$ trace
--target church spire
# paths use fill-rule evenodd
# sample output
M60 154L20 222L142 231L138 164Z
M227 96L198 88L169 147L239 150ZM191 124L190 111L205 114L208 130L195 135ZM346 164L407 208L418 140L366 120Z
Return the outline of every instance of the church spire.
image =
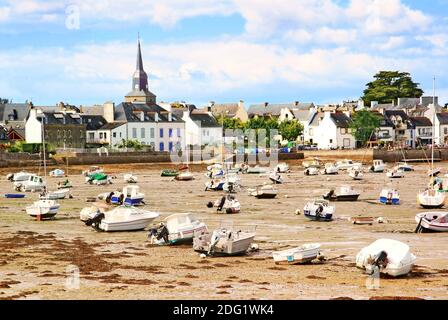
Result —
M140 36L138 36L138 46L137 59L136 70L133 77L133 90L138 91L148 91L148 77L145 71L144 72L143 61L141 50Z
M138 33L138 46L137 63L136 70L139 71L143 71L144 73L143 62L141 50L140 36Z

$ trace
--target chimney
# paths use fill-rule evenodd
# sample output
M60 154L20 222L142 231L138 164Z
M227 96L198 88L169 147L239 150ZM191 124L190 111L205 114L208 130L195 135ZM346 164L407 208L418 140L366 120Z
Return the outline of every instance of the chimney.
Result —
M240 109L244 109L244 101L242 100L240 100L238 104L238 106Z
M299 101L295 101L294 103L295 104L293 105L297 107L299 105Z
M159 122L159 115L156 111L154 116L155 122Z
M265 109L269 104L268 102L265 102L264 105Z
M103 115L105 119L108 123L112 123L116 120L114 119L115 107L115 103L111 102L106 102L103 106Z
M168 112L168 121L171 122L172 122L172 112Z

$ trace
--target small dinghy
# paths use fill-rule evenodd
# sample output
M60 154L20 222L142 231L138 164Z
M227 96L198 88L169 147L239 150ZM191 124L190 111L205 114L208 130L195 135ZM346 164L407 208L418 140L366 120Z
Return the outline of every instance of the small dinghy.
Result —
M71 183L67 178L65 181L59 182L57 184L57 189L66 189L71 188L73 187Z
M363 248L356 256L356 265L358 268L365 269L368 274L372 274L379 272L394 277L402 276L408 274L412 269L417 258L411 253L408 245L399 241L387 239L381 239L376 241L367 247Z
M279 163L274 169L275 172L282 173L288 173L290 169L289 170L289 165L285 163Z
M228 214L233 214L240 213L241 209L240 203L235 197L231 195L227 195L219 199L214 202L209 202L207 205L208 209L209 208L217 207L217 212L224 212Z
M127 231L136 231L145 229L154 219L158 218L160 213L143 210L130 206L121 206L106 212L98 212L93 218L89 219L85 222L87 226L92 226L95 230L108 232Z
M355 163L355 162L351 160L346 159L344 160L343 160L336 162L336 165L339 170L348 170L355 167L362 167L362 163Z
M318 158L312 158L314 159L309 159L305 160L302 162L302 166L305 168L313 167L320 168L324 165L322 161Z
M273 252L273 257L275 264L280 265L293 265L310 263L314 260L318 258L320 254L320 250L321 244L306 244L302 246L295 248L282 251Z
M380 203L390 205L399 205L400 203L400 196L398 190L390 188L385 188L381 191L380 196L380 200L379 198Z
M212 191L222 191L225 183L226 183L226 181L222 179L213 179L210 181L205 183L205 191L211 190Z
M162 169L161 176L164 177L175 177L180 173L177 170L167 169L163 170Z
M332 190L323 196L325 200L344 202L352 202L357 201L360 195L360 193L354 190L353 187L349 186L340 186L336 191Z
M324 171L323 169L322 174L327 175L334 175L339 174L339 170L335 165L334 163L326 163L325 166Z
M111 178L107 175L102 172L98 172L100 173L95 173L87 176L85 181L89 184L100 185L112 184Z
M14 174L9 174L7 175L7 179L12 182L17 182L26 181L30 178L29 177L33 175L32 173L22 171Z
M220 163L215 163L215 164L207 166L207 171L222 170L224 169L222 164Z
M174 179L178 181L191 181L195 179L193 174L191 172L187 171L188 172L183 172L178 174Z
M414 171L414 167L413 166L408 164L405 162L401 162L397 163L397 168L405 172L409 172Z
M48 199L42 199L33 203L33 205L26 207L26 210L27 214L34 218L43 219L50 219L54 217L57 213L61 205L54 200Z
M358 225L372 225L375 223L376 219L372 217L352 217L350 220L353 224Z
M276 197L278 193L278 190L271 185L264 185L266 186L258 187L257 187L250 195L255 197L259 199L272 199Z
M317 167L309 167L304 170L304 174L307 176L314 176L319 175L319 168Z
M328 201L324 200L314 200L316 201L309 202L305 205L304 209L304 213L305 217L313 221L322 221L326 222L334 220L333 219L333 215L335 211L335 207L330 205Z
M438 191L432 188L428 188L428 189L418 194L418 202L421 207L425 209L439 209L445 206L446 196L444 192L438 192Z
M348 170L349 172L349 176L354 180L362 180L364 179L364 175L361 169L356 168L352 168Z
M399 178L403 178L404 176L404 171L400 170L396 167L391 170L388 170L386 174L387 177L393 179Z
M44 182L42 177L33 174L28 177L28 180L22 181L18 181L14 182L14 189L21 192L32 192L41 191L45 190L46 186L46 183Z
M448 232L448 212L426 212L422 213L416 215L415 220L418 224L415 232Z
M151 240L151 243L162 245L172 245L186 243L192 244L193 238L208 231L207 226L193 215L189 213L184 213L180 214L175 214L166 218L164 222L160 224L158 228L154 228L150 230L148 236Z
M103 169L97 166L91 166L88 170L82 171L82 173L85 177L89 177L90 176L98 173L102 173L104 172Z
M261 167L257 165L257 166L248 168L246 173L249 174L266 174L270 172L269 168Z
M205 253L210 256L230 256L245 255L254 240L255 232L243 232L245 231L223 228L213 230L213 233L206 233L194 238L193 243L193 249L198 252Z
M122 189L122 192L114 192L110 198L110 203L112 204L119 205L136 206L144 204L144 197L145 197L144 193L140 192L140 188L138 186L134 185L128 185Z
M284 181L281 175L277 172L273 172L269 175L269 179L275 184L283 184L284 182Z
M63 177L65 176L65 172L62 170L60 169L56 169L52 171L48 174L52 177Z
M214 179L215 178L222 178L225 174L224 170L220 169L215 169L211 171L207 171L205 174L206 177Z
M22 199L26 197L26 195L24 194L5 194L4 197L8 199Z
M46 194L41 195L40 198L43 199L47 198L51 200L60 200L64 199L70 195L70 189L59 189L59 190L51 192L49 192Z
M385 170L385 165L383 161L384 160L374 160L373 163L372 167L370 168L370 172L371 171L375 173L383 173Z
M138 178L132 174L125 174L124 177L124 181L127 183L132 184L136 184L138 182Z

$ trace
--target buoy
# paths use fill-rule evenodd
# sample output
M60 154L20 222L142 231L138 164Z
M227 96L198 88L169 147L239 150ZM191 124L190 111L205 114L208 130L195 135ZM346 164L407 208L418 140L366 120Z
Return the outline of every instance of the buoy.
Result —
M286 195L283 197L287 198L290 196Z
M200 253L200 258L202 258L203 259L207 257L206 254L202 253L201 255Z
M381 224L385 222L383 217L379 217L377 220L378 223Z
M295 212L296 215L301 215L301 212L298 208Z
M252 251L256 251L260 249L259 248L258 244L251 244L251 246L250 247Z

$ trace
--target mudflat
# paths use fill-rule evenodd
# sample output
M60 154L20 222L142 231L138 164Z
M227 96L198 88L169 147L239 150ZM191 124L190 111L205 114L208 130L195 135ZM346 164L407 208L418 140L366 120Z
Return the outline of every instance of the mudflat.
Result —
M249 196L246 189L269 182L268 176L242 175L243 190L237 194L243 211L236 215L217 214L214 209L206 208L207 202L222 197L222 192L205 191L204 166L192 167L197 179L188 183L160 177L160 170L170 165L121 165L105 166L106 173L116 176L112 185L99 187L85 184L79 167L69 167L73 199L60 200L61 208L55 220L38 222L26 215L25 208L38 198L37 193L28 193L26 199L5 199L2 194L14 192L11 183L4 177L10 170L2 169L0 188L0 299L334 299L448 299L448 234L415 234L415 214L424 211L417 206L416 193L427 186L426 165L418 165L415 172L406 173L405 177L391 182L384 173L366 174L364 181L352 181L344 171L335 176L304 176L303 169L298 162L289 162L292 172L284 175L286 183L278 186L279 196L272 200L258 200ZM240 257L202 258L189 245L168 247L151 246L146 232L100 233L84 225L79 219L80 209L92 205L84 200L104 192L121 189L125 184L123 174L131 172L136 175L147 204L144 208L162 214L154 223L173 213L192 212L212 229L224 223L243 229L256 227L259 250ZM417 257L416 266L408 276L397 279L382 277L373 289L371 279L355 266L355 257L359 250L380 238L394 239L407 243ZM361 192L360 201L352 203L336 203L336 220L328 223L308 221L303 215L296 215L296 208L302 211L306 202L317 198L330 189L348 184ZM326 260L308 265L292 266L275 266L271 252L310 243L320 243ZM379 204L378 200L381 189L389 184L399 188L402 205L393 207ZM360 226L351 224L348 219L355 216L384 218L387 223ZM79 287L72 282L72 270L79 270L80 280ZM49 190L54 189L61 178L48 178ZM440 163L443 172L448 172L448 164Z

